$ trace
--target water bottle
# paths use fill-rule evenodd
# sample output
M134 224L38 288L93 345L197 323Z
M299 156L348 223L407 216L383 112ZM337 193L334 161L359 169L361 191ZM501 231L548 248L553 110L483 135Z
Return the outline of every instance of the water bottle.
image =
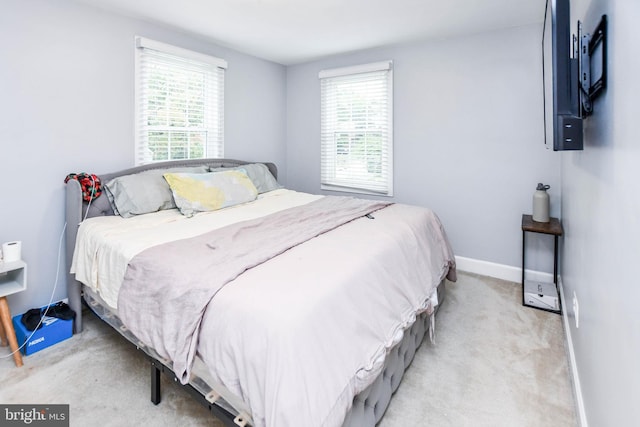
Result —
M542 183L538 183L536 190L533 196L533 213L532 217L533 221L544 223L549 222L549 195L546 190L547 190L551 187L548 185L543 185Z

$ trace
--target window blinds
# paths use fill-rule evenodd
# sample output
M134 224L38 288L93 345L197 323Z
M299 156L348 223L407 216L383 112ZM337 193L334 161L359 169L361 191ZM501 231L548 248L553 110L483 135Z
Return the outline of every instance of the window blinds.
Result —
M212 157L223 157L224 139L224 71L227 63L220 59L142 38L137 38L137 86L136 90L137 112L136 165L160 161Z
M321 189L386 195L391 196L393 192L392 179L392 134L392 76L391 61L323 71L319 75L321 82Z

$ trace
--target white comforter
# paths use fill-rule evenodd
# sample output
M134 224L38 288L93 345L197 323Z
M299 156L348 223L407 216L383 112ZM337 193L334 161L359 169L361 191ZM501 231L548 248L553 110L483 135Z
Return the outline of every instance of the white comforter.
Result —
M414 321L416 314L430 307L430 298L439 282L448 274L455 278L453 253L438 219L429 209L397 204L375 212L374 219L361 218L300 245L243 274L218 292L206 309L202 322L198 351L214 378L249 405L256 426L340 426L354 396L367 387L380 372L388 349L400 340L405 329ZM145 236L149 230L139 230L133 223L126 232L118 218L88 221L81 226L74 263L78 281L94 278L93 284L103 297L118 290L107 289L103 268L114 268L126 259L125 265L114 271L115 280L122 279L128 261L141 250L172 239ZM162 229L180 239L198 234L194 221L204 221L202 214L186 223L186 231L176 232L182 219L169 213L154 214ZM262 215L278 210L271 197L291 198L292 206L303 204L318 197L282 190L262 199ZM257 213L245 214L243 209L216 212L222 215L221 226L236 218L248 219L261 216ZM100 250L95 233L104 226L110 236L110 248ZM130 245L123 245L124 235L141 236ZM81 247L89 249L88 259L79 260Z
M262 194L255 202L236 206L213 212L201 213L192 218L187 218L176 209L161 211L156 213L132 217L127 219L117 216L110 216L91 218L82 222L79 229L70 272L75 273L76 279L97 292L110 307L117 308L117 298L129 261L137 254L150 247L180 239L197 236L205 230L212 230L237 222L256 218L288 208L305 204L323 197L289 190L281 189Z

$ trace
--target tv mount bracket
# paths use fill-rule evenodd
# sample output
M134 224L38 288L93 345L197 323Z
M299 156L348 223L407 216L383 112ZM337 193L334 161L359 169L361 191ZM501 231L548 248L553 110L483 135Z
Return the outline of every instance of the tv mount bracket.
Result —
M579 58L579 67L582 108L582 115L587 116L593 113L593 100L597 98L606 86L607 74L607 16L603 15L599 23L594 31L594 35L588 34L583 34L582 27L582 23L578 20L578 40L573 39L579 46L578 52ZM594 53L599 53L600 63L591 63L594 58ZM597 75L598 67L600 71L599 76ZM594 77L598 80L592 81Z

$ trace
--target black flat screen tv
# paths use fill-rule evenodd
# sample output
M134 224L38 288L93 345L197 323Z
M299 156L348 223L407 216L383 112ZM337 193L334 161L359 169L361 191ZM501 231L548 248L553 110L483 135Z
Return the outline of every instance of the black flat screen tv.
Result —
M574 45L571 31L570 0L547 0L544 20L542 42L543 83L545 142L546 147L556 151L565 150L583 150L583 133L579 84L579 70L578 59L573 58Z

